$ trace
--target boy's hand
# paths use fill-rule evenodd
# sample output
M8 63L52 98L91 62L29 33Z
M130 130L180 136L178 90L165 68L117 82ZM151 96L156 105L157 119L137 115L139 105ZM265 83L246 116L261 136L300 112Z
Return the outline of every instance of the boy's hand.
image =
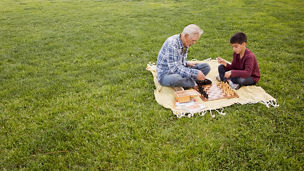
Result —
M199 70L197 76L197 80L205 80L206 79L204 74Z
M231 71L227 71L227 73L226 71L224 77L226 78L230 78L231 74Z
M225 60L220 57L217 58L219 64L223 64L225 67L227 64L226 60Z

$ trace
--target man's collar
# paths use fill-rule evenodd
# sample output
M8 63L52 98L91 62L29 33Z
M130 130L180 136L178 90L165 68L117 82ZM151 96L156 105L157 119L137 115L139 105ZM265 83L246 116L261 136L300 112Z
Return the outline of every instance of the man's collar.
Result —
M184 48L188 48L184 46L182 42L181 36L183 35L179 34L178 42L179 42L180 47Z

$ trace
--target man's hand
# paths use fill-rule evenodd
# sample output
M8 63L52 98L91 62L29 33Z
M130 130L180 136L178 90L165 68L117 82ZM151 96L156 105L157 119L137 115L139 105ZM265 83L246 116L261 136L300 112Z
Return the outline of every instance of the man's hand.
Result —
M205 80L206 78L204 74L200 71L198 71L197 78L197 80Z
M226 71L224 77L226 78L230 78L231 74L231 71L227 71L227 73Z
M187 65L189 67L193 67L200 62L195 61L191 61L193 62L188 62Z
M223 59L220 57L217 58L219 64L223 64L225 67L227 65L227 61Z

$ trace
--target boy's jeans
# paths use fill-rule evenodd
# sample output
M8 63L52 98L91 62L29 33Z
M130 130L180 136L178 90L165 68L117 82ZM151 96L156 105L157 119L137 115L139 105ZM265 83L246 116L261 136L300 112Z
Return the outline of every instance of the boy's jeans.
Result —
M231 77L230 80L235 84L239 84L241 86L254 85L255 83L253 79L253 77L244 78L238 77ZM220 81L225 81L228 79L224 77L226 70L224 66L225 65L219 65L218 70L220 79L222 80Z
M196 79L188 78L183 78L181 75L177 74L168 74L170 75L165 75L159 82L162 86L177 87L191 88L195 86L196 83L195 82ZM209 64L205 63L200 63L202 64L197 64L193 67L191 68L196 69L202 71L205 76L210 72L210 68Z

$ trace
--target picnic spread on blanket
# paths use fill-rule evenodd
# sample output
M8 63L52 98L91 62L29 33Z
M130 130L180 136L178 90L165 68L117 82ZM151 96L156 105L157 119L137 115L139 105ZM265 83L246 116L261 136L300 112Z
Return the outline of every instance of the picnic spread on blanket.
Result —
M206 85L200 85L198 90L192 89L185 90L181 87L171 87L161 86L157 80L156 65L152 63L147 64L147 70L151 72L153 76L156 89L154 91L155 98L158 103L164 107L171 109L173 113L179 118L184 117L191 117L197 114L203 116L209 111L212 117L215 117L215 111L221 115L225 115L222 108L235 104L245 104L260 103L264 104L268 107L272 106L275 107L279 106L274 98L265 91L262 87L253 85L254 86L244 86L237 90L232 89L227 83L217 81L216 77L218 74L218 64L217 60L208 59L198 62L204 63L208 63L211 69L208 75L208 79L210 80L210 84Z

